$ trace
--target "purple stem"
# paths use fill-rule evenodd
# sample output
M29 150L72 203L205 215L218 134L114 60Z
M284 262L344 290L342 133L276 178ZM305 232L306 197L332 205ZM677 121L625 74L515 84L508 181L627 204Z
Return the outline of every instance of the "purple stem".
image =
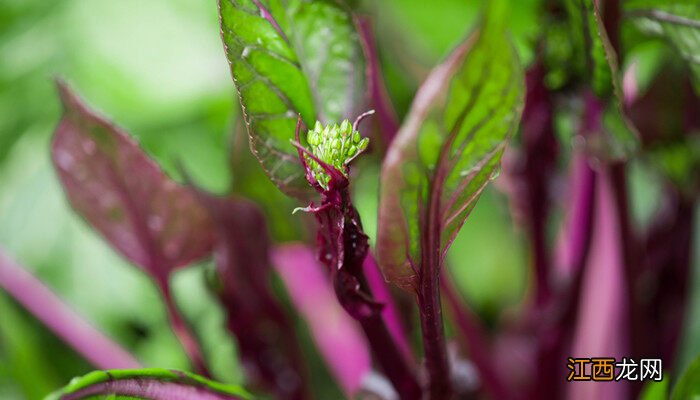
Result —
M367 61L367 67L368 89L373 109L377 110L377 118L381 131L385 146L388 148L399 129L399 124L397 116L387 92L385 86L380 66L371 22L368 17L358 17L356 23L362 41Z
M627 333L627 291L625 280L625 265L623 235L624 230L620 224L619 213L615 191L617 182L606 172L598 174L595 204L596 209L594 221L593 236L590 253L582 283L582 289L577 326L571 357L584 357L602 355L619 359L623 356L628 356ZM606 399L633 398L628 394L629 385L623 382L618 382L613 385L598 385L594 382L576 382L567 385L569 399Z
M418 289L417 291L426 368L428 375L428 398L433 400L451 399L452 393L451 376L445 340L440 292L441 259L440 252L440 240L439 191L434 189L435 182L431 181L428 192L430 195L426 209L425 222L421 234L421 259Z
M568 278L575 277L583 267L590 244L595 182L595 173L589 165L588 157L583 148L575 149L572 163L570 199L572 205L565 230L557 252L557 264L561 269L562 275ZM585 103L584 121L581 127L578 138L585 139L590 137L590 133L599 131L602 117L603 105L591 94L585 94Z
M45 325L55 334L96 367L100 369L136 369L141 368L141 364L130 354L126 350L92 326L68 306L54 293L28 271L15 263L0 249L0 286L5 290L20 304Z
M487 392L495 399L503 399L512 398L508 391L507 386L503 381L493 362L494 357L492 353L492 347L484 329L478 318L466 304L448 278L447 272L443 272L441 284L449 309L461 334L466 342L469 355L479 371L479 375Z
M377 301L384 304L384 308L382 310L383 318L392 337L407 361L412 363L414 359L404 325L401 320L400 314L387 285L372 254L370 252L365 259L363 265L364 273L370 288Z
M558 144L553 131L553 106L550 94L544 82L546 73L545 66L537 62L529 70L526 76L526 84L527 92L521 125L523 148L520 176L523 182L524 193L519 196L526 203L525 212L532 253L536 285L534 289L535 297L534 306L540 306L549 302L552 291L550 280L551 276L551 259L546 236L547 223L550 209L549 186L558 153Z
M177 307L166 278L164 281L157 280L157 285L160 290L166 305L168 317L174 333L180 342L188 357L190 359L197 374L207 377L211 377L211 373L208 369L197 339L187 323L183 318Z
M565 388L557 377L558 366L563 362L564 351L570 343L570 339L576 322L579 306L583 275L588 256L592 235L596 189L596 174L590 166L584 149L580 146L574 150L571 169L569 174L570 190L568 201L569 206L566 224L561 234L557 249L555 265L559 267L560 284L564 289L558 291L546 309L542 310L541 316L551 316L538 322L539 326L538 338L540 349L537 361L537 379L530 394L530 398L539 399L553 393L560 396ZM584 119L579 132L579 138L585 138L600 130L602 107L600 103L594 96L587 94L584 113Z

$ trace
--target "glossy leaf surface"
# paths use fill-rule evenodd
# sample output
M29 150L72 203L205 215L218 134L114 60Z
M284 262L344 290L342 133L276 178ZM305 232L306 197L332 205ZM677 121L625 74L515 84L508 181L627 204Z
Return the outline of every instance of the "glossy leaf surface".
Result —
M419 90L406 120L388 151L383 167L377 248L378 257L386 278L390 281L406 289L415 287L415 279L420 267L422 237L431 231L439 235L440 258L444 258L449 246L468 215L486 184L498 173L500 159L508 139L516 129L523 103L524 76L516 54L506 34L502 12L505 3L495 1L483 29L455 50L444 63L435 68Z
M317 119L323 122L339 122L343 118L353 118L364 105L365 63L359 37L356 32L351 14L340 2L329 0L310 2L301 0L281 1L219 0L222 38L246 121L252 150L271 179L286 193L302 198L310 189L304 178L304 173L290 140L294 138L297 115L301 115L307 126L312 126Z

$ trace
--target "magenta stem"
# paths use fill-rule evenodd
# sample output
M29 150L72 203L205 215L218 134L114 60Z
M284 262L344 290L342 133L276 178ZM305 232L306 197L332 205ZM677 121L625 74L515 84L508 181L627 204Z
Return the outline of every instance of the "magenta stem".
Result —
M208 369L198 342L195 335L192 331L187 323L183 318L175 303L172 293L166 280L165 282L157 282L165 303L169 320L174 333L180 342L192 364L196 373L206 377L211 377L211 373Z
M460 295L449 279L448 273L445 271L442 276L441 285L450 312L458 329L467 345L467 349L471 359L478 369L480 377L487 392L495 399L500 399L513 398L508 394L507 386L498 372L496 367L493 362L493 356L491 343L487 336L485 331L478 318L464 302Z
M370 252L365 259L363 265L364 273L370 288L376 300L384 305L382 312L384 321L390 333L399 349L408 362L413 363L414 357L409 342L405 327L401 320L400 314L391 294L390 290L380 271L375 259Z
M40 321L50 330L98 369L137 369L143 366L125 349L91 325L87 321L68 306L55 294L32 274L14 262L0 248L0 286L10 294L15 300Z

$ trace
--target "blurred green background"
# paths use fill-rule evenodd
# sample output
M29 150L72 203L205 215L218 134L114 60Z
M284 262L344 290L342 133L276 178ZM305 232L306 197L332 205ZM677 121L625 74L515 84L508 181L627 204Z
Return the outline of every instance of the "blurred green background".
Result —
M49 143L60 112L53 81L58 76L65 78L92 105L135 136L169 173L175 175L180 161L199 184L214 192L226 192L237 174L229 168L230 138L238 116L235 94L220 40L215 0L0 0L0 246L45 282L88 320L132 351L147 366L187 368L187 360L167 325L164 307L148 278L113 252L68 206L50 163ZM471 31L481 3L458 0L370 0L357 4L358 9L373 16L387 84L400 115L406 112L418 84L430 68ZM454 244L449 259L458 286L481 315L493 322L503 310L519 306L526 290L528 253L522 233L513 225L505 196L492 186L486 192ZM0 292L0 399L37 399L68 381L92 368L14 303L6 294ZM213 360L216 378L226 382L242 382L242 372L235 360L235 344L223 330L223 315L204 287L201 265L178 272L175 278L176 298L205 340L205 353ZM376 230L378 167L371 159L361 166L354 191L359 209L370 236ZM513 1L511 25L523 61L532 58L532 43L538 25L536 0ZM655 187L642 167L634 167L633 196L637 216L642 221L654 209ZM314 360L314 376L325 376L321 362Z

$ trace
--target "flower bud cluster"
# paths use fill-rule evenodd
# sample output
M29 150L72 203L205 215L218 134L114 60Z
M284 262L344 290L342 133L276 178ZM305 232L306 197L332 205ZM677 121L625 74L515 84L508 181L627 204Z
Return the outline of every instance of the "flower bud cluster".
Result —
M309 150L319 159L327 164L332 166L347 176L347 166L353 159L367 148L369 142L369 138L362 138L358 130L354 130L349 120L344 120L340 125L336 124L323 126L320 122L317 121L313 130L309 130L307 134L307 141L309 146ZM305 155L307 164L316 180L324 189L328 189L330 177L321 165L309 157Z

